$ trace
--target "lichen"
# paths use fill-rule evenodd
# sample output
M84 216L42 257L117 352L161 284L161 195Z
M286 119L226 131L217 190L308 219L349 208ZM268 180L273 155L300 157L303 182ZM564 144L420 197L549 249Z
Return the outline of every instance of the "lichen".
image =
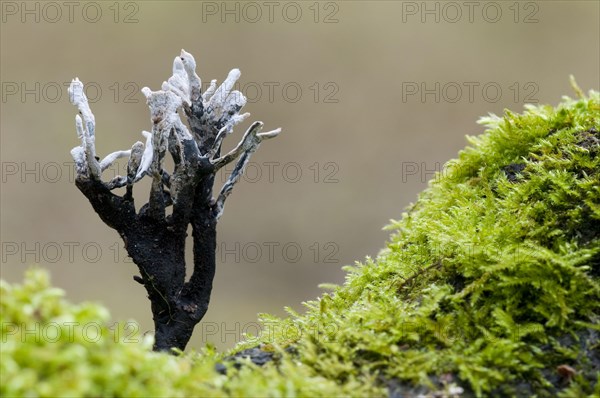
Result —
M250 339L225 356L208 347L176 357L150 352L151 341L128 345L107 328L108 316L100 306L68 304L47 281L44 271L30 270L23 285L1 284L2 354L0 395L170 396L415 396L419 394L443 396L576 396L599 394L600 242L600 94L593 91L577 99L564 98L559 107L528 106L521 116L507 110L503 118L492 115L481 120L488 128L482 136L469 138L470 145L436 177L408 210L388 227L393 233L385 249L375 258L347 267L346 283L306 304L307 310L303 316L292 311L286 320L262 315L265 332L260 337L260 350L273 353L262 367L236 353L253 352L258 340ZM102 324L101 339L92 343L83 339L35 342L36 332L23 335L22 329L66 321Z

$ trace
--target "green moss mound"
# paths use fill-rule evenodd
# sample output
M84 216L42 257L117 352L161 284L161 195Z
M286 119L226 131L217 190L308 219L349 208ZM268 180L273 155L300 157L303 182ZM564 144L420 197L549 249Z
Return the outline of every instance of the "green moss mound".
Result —
M315 302L306 318L338 327L333 343L302 340L303 361L331 379L340 380L377 376L395 394L426 393L453 388L468 395L519 396L579 396L596 392L600 369L598 337L600 312L600 113L597 91L577 101L566 99L558 108L529 106L523 116L507 112L503 118L492 116L482 119L489 131L477 138L468 138L471 144L430 185L401 220L389 226L395 233L387 247L376 260L348 270L347 282L329 297L322 297L320 309Z
M249 359L229 359L207 347L200 352L172 356L150 352L150 337L128 342L127 324L110 325L106 310L93 304L72 305L65 301L60 291L51 287L43 270L28 271L24 285L1 284L1 396L386 396L401 397L422 394L454 396L582 396L599 394L600 360L600 112L598 91L574 100L567 98L556 108L529 105L523 115L490 116L481 120L488 128L484 135L469 139L470 145L432 181L413 206L388 228L394 231L389 243L377 258L349 268L344 286L326 286L333 291L308 304L304 316L292 312L286 320L263 315L264 332L257 338L241 344L236 351L262 343L259 350L273 359L260 368Z

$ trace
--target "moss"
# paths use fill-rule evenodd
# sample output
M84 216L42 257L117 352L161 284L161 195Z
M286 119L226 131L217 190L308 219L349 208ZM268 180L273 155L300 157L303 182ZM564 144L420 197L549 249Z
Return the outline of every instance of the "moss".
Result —
M489 116L480 121L488 127L484 135L469 138L470 145L436 177L403 216L389 226L393 236L378 257L348 268L344 286L328 286L332 291L309 303L303 316L292 312L286 320L263 315L262 352L269 352L267 363L260 368L240 354L251 352L256 340L238 345L236 359L227 360L210 348L177 357L149 352L151 341L132 343L116 337L114 328L109 328L107 311L92 304L72 305L64 300L60 291L50 287L45 273L39 270L28 271L24 285L1 284L2 357L0 395L171 396L404 396L441 392L471 396L579 396L599 393L600 243L600 109L597 91L576 100L565 98L557 108L530 105L521 116L508 111L503 117ZM72 337L63 329L57 342L40 332L55 324L64 329L67 322L74 322ZM92 341L83 329L91 323L97 324L99 339Z

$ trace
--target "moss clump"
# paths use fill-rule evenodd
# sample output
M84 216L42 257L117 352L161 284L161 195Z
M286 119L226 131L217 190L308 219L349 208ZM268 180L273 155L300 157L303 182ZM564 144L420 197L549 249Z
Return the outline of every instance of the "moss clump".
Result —
M599 339L600 291L600 112L597 92L591 92L589 98L565 99L558 108L529 106L522 116L507 111L503 118L492 116L481 120L489 129L481 137L469 138L471 145L441 174L437 176L405 215L389 227L396 232L378 259L350 269L346 284L318 302L309 303L310 312L302 319L336 326L335 342L300 340L303 362L335 381L376 376L398 395L443 389L454 383L470 395L579 396L596 390L600 369Z
M315 384L303 384L311 377L308 369L292 369L292 364L284 364L281 369L289 369L288 376L283 379L274 366L257 372L252 366L239 370L239 377L229 377L215 372L220 356L208 347L200 352L176 356L152 352L152 338L141 336L134 327L135 323L109 323L107 310L96 304L73 305L64 300L62 290L50 287L47 273L39 268L27 271L23 285L13 285L0 281L0 314L1 335L0 370L0 397L36 396L53 397L61 396L168 397L288 395L293 392L308 396L337 394L341 390L334 381L314 376Z
M106 311L92 305L73 306L65 302L40 271L30 271L23 286L1 283L2 360L2 395L173 396L406 396L439 392L468 396L578 396L598 393L599 366L600 268L600 120L599 93L592 92L576 100L566 99L556 108L530 105L522 116L507 111L503 118L491 116L481 120L489 128L482 136L469 139L471 143L449 167L435 178L411 208L389 227L394 232L388 245L377 258L349 268L346 283L307 305L308 312L281 320L264 315L263 351L274 351L273 360L259 368L246 359L241 367L209 349L176 357L149 352L150 342L127 343L108 327ZM63 325L75 321L74 338L61 337L58 341L21 333L22 329L53 324ZM92 321L99 325L100 340L83 339L83 328ZM237 351L252 345L242 343Z

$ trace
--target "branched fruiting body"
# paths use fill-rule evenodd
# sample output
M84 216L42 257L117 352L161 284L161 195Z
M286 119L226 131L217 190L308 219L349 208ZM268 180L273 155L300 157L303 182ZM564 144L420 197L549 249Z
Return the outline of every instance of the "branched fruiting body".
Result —
M225 137L232 132L234 126L250 115L238 113L246 103L245 95L232 89L240 74L239 70L233 69L218 89L214 80L205 92L201 93L201 82L195 71L195 60L190 54L182 50L180 57L175 57L172 75L159 91L152 91L146 87L142 89L150 109L152 132L143 131L145 145L138 141L129 150L112 152L99 162L95 156L95 119L83 90L83 85L76 77L69 88L71 102L78 107L80 115L76 115L76 130L82 144L71 151L76 167L76 185L87 198L104 223L117 231L124 241L127 252L139 269L141 276L133 277L146 288L151 305L155 327L155 350L184 349L192 334L194 327L207 312L215 270L216 226L226 199L242 175L252 153L256 151L262 141L277 136L281 129L260 134L263 122L254 122L234 149L221 157L221 145ZM148 202L136 213L132 186L146 176L153 179ZM121 157L129 157L126 176L118 176L107 182L102 181L100 174ZM193 232L194 269L189 281L185 281L185 246L189 224ZM222 167L237 160L233 172L214 199L213 188L215 175ZM163 167L167 152L174 159L174 170L168 172ZM126 187L126 194L120 197L110 191L120 187ZM180 119L178 110L184 110L189 128ZM166 216L166 209L172 205L172 213Z

